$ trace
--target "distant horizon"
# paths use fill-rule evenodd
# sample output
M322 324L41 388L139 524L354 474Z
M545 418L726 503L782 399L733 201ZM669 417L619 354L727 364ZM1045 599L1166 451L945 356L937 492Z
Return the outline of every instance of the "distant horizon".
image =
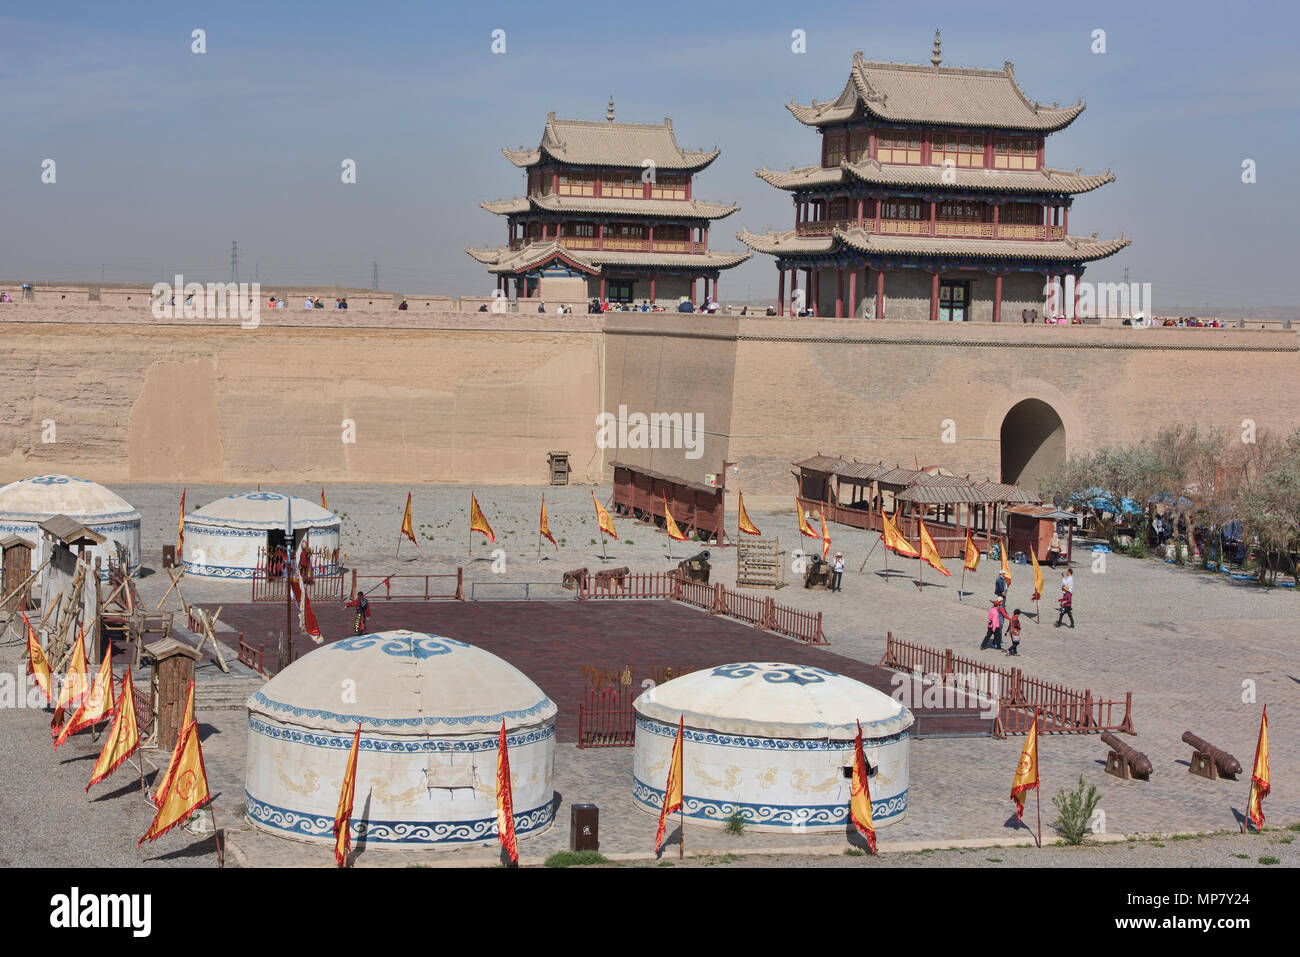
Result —
M869 25L859 5L833 1L798 12L771 0L708 5L665 0L650 23L639 10L572 5L564 18L516 1L466 8L373 2L362 17L336 0L276 7L239 0L191 11L147 1L124 13L81 1L0 18L7 54L0 66L9 115L0 145L0 182L5 182L0 272L26 281L155 283L179 272L202 281L229 281L232 240L238 242L240 279L280 285L371 287L376 266L381 287L450 296L490 295L494 278L463 249L504 244L506 223L477 204L525 192L523 176L499 150L538 142L548 114L600 120L612 93L618 120L656 123L669 116L683 148L719 147L722 155L697 177L696 196L741 206L710 229L710 248L742 251L736 232L791 228L794 218L790 196L755 177L755 170L816 163L820 137L793 119L784 104L832 98L843 88L855 49L872 59L926 64L935 27L942 29L943 65L997 68L1010 59L1025 95L1043 102L1084 100L1087 110L1046 144L1048 166L1116 174L1116 181L1077 197L1069 219L1076 235L1131 236L1133 245L1085 269L1086 281L1152 283L1155 311L1164 314L1296 312L1291 291L1300 175L1300 73L1289 48L1300 14L1290 7L1270 11L1266 25L1204 1L1150 8L1100 0L1082 13L1072 7L1035 9L1035 14L954 4L904 10ZM721 277L721 299L761 304L776 298L777 275L771 256L758 255ZM651 51L638 68L601 69L613 44L622 52ZM356 183L340 183L340 162L357 163ZM42 163L57 162L57 182L41 183ZM505 30L506 53L490 52L495 30ZM794 30L806 34L807 54L791 51ZM205 52L191 52L195 30L204 30ZM1243 162L1257 170L1256 182L1243 182ZM1097 30L1105 30L1106 52L1095 52Z

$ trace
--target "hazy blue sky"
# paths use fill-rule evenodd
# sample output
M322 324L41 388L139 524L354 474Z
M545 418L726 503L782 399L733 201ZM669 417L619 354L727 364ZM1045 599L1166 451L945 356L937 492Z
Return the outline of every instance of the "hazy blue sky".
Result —
M480 199L521 194L524 178L499 152L500 146L537 145L548 110L565 117L601 119L612 93L619 119L656 122L670 115L683 147L721 147L722 156L699 177L696 196L743 205L712 230L714 247L741 248L734 232L792 225L790 199L754 177L754 169L816 162L820 137L794 120L783 104L838 95L857 48L873 59L928 63L933 29L942 28L945 64L996 68L1009 58L1027 95L1043 102L1085 100L1089 107L1072 126L1048 140L1049 165L1115 173L1119 181L1075 201L1071 232L1134 236L1134 245L1087 276L1153 282L1156 306L1294 304L1300 103L1296 6L1211 3L816 3L804 9L792 2L523 3L230 3L30 4L0 23L0 277L94 279L152 280L179 270L194 279L226 279L232 239L240 243L241 278L275 282L370 284L370 262L379 261L382 286L408 292L487 293L493 280L462 248L502 243L506 224L477 206ZM722 279L723 296L774 297L776 272L769 257L758 257ZM339 181L344 158L357 161L357 184ZM791 53L791 31L807 31L807 54ZM57 183L41 184L41 162L57 162ZM1242 184L1241 162L1255 159L1258 182ZM191 53L191 32L205 29L207 53ZM491 53L491 32L506 30L506 54ZM1094 29L1106 30L1106 54L1090 52Z

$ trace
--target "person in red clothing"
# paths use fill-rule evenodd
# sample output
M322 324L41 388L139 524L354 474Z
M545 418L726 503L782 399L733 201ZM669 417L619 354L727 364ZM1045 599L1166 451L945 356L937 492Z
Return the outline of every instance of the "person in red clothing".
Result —
M1075 626L1074 617L1072 611L1072 590L1063 590L1061 598L1057 600L1058 612L1058 617L1055 627L1061 627L1063 617L1069 616L1069 626L1072 630Z
M345 603L345 608L356 608L356 613L354 617L354 635L361 635L365 633L370 612L368 600L364 596L364 592L358 591L355 599Z
M1011 642L1011 645L1007 652L1007 655L1018 656L1018 645L1020 640L1021 628L1021 623L1020 619L1021 611L1018 607L1014 611L1008 626L1008 636Z

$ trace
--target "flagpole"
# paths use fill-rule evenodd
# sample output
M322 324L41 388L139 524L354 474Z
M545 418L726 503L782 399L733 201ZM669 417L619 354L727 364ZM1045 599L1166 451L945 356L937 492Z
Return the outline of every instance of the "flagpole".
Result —
M1041 850L1041 772L1036 772L1038 778L1035 789L1036 795L1037 824L1038 830L1037 841L1037 845ZM1041 734L1039 726L1040 720L1039 714L1036 710L1035 715L1035 746L1036 750L1035 757L1035 764L1038 765L1038 752L1037 754L1038 743L1041 739Z
M864 571L866 563L874 552L875 547L877 547L883 539L883 531L875 544L874 542L871 549L868 553L860 567L860 574Z

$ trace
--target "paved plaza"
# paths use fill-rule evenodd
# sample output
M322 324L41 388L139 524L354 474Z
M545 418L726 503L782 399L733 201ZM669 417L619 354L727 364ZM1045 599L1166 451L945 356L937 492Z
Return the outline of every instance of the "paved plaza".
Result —
M979 648L997 566L986 559L959 596L960 564L949 580L926 568L924 590L916 588L917 566L890 557L888 579L879 546L857 571L879 536L832 525L833 548L845 552L848 568L842 594L806 591L796 582L774 593L778 602L822 614L829 647L817 649L665 602L663 656L691 647L693 666L757 656L836 666L844 658L873 667L884 653L886 633L1002 666L1015 663L1028 674L1111 699L1133 692L1134 746L1149 755L1155 769L1150 782L1122 781L1104 773L1105 747L1096 735L1046 735L1041 744L1044 838L1053 841L1051 795L1083 777L1102 791L1106 838L1236 829L1246 801L1261 703L1269 706L1273 793L1264 804L1269 827L1300 821L1300 776L1297 772L1300 670L1296 646L1300 599L1294 589L1265 590L1221 575L1107 554L1103 566L1079 547L1074 555L1076 629L1051 627L1059 574L1043 568L1048 580L1041 624L1027 616L1019 661ZM397 564L394 551L407 488L379 486L327 487L330 508L342 516L347 564L369 574L420 574L465 568L468 596L523 597L522 582L548 583L558 600L561 572L580 566L662 571L670 567L665 533L616 517L622 541L608 543L608 562L602 563L589 487L545 488L552 529L562 546L538 560L535 530L541 488L475 488L505 556L505 573L492 572L492 548L477 541L467 562L469 489L438 486L413 490L419 550L405 542ZM180 831L137 851L152 814L128 768L83 795L96 747L85 733L51 754L48 711L10 707L0 711L0 750L7 773L0 777L0 864L211 865L213 844ZM912 740L909 810L905 821L879 830L882 854L970 843L1027 842L1029 831L1016 828L1008 792L1022 738L935 737ZM247 717L241 704L263 680L240 665L224 676L207 660L200 667L198 715L219 824L228 829L231 865L330 865L332 851L256 833L241 818ZM556 824L520 845L525 862L535 862L568 845L569 806L577 801L600 806L601 850L614 855L649 855L657 820L631 805L631 748L579 750L565 732L555 753ZM848 864L846 835L730 834L688 824L687 851L747 855L766 850L813 859L825 852ZM142 512L145 565L157 569L162 545L174 538L178 486L120 486L115 489ZM628 658L613 627L605 660L582 660L558 648L549 664L542 648L516 663L561 704L561 727L568 727L563 696L547 685L582 664L618 667ZM511 635L459 635L453 630L462 605L428 605L413 623L395 620L402 606L376 602L372 628L427 627L426 620L511 660ZM1178 739L1188 729L1235 755L1247 770L1238 782L1204 780L1187 772L1191 748ZM454 851L386 852L361 850L357 866L495 861L492 847ZM1150 840L1109 851L1051 850L1042 862L1171 863ZM792 502L760 499L746 504L755 523L788 550L799 547ZM229 626L237 630L250 585L185 579L188 601L230 606ZM1009 605L1031 613L1032 570L1015 565ZM735 549L713 547L713 581L735 583ZM168 580L160 571L140 579L141 598L152 604L161 598ZM1290 845L1264 849L1278 832L1244 840L1289 864L1296 864ZM235 489L189 486L187 500L193 509ZM0 673L21 673L21 647L0 647ZM347 621L333 606L319 614L328 638ZM698 549L697 544L673 543L674 561ZM583 656L599 645L599 630L583 638ZM591 623L614 613L593 606ZM316 500L319 486L292 490ZM243 624L273 631L254 616ZM510 630L510 612L501 612L501 629ZM966 857L999 857L967 849Z

